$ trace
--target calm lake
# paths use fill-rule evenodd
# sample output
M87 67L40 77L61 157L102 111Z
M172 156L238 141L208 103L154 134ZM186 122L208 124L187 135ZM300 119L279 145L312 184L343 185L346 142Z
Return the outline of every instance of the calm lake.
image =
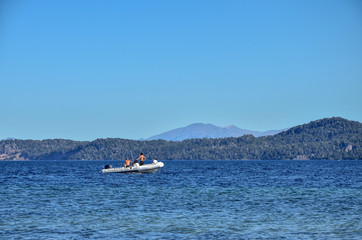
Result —
M164 161L165 167L154 174L101 174L102 165L111 163L114 167L122 165L120 161L22 161L16 162L0 161L0 239L361 239L362 233L362 161L179 161Z

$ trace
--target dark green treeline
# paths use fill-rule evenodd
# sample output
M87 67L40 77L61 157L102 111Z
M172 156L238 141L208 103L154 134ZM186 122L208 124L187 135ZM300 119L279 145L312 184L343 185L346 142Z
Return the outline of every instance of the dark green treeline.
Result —
M292 128L277 135L257 138L250 135L234 138L210 139L192 139L176 142L160 140L146 141L137 141L117 138L99 139L90 142L59 139L43 140L6 140L0 141L0 159L7 160L25 159L36 160L103 160L132 158L138 156L140 152L144 152L148 159L155 158L172 160L176 159L195 160L218 159L234 159L239 160L246 159L250 160L259 159L267 160L282 159L362 159L362 123L335 117L322 119Z

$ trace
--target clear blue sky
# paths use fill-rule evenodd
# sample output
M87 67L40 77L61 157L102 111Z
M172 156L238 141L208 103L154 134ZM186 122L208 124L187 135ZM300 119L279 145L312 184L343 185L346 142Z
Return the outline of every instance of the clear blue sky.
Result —
M176 128L199 122L223 126L234 124L241 128L256 130L282 129L326 117L338 116L353 120L362 121L362 1L358 0L242 1L157 1L108 1L88 0L84 1L66 0L0 0L0 139L11 137L26 139L64 138L78 140L92 140L97 138L116 137L134 139L145 138Z

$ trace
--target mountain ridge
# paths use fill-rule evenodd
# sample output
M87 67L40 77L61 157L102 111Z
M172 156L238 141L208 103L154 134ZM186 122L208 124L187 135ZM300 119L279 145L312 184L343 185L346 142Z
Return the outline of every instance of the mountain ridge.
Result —
M97 139L93 141L77 141L61 139L35 140L0 140L0 160L119 160L123 160L127 157L136 156L141 152L145 153L148 159L154 158L173 160L181 159L186 160L226 160L230 159L237 160L312 160L316 159L337 160L344 160L349 159L362 160L362 124L357 121L351 121L337 117L312 121L306 124L296 126L272 136L255 137L250 134L239 137L219 138L210 139L206 138L198 139L188 139L181 141L151 140L144 141L115 138Z
M283 131L288 129L276 130L270 130L262 132L261 131L257 131L242 129L234 125L229 125L224 127L220 127L209 123L194 123L183 127L173 129L150 137L145 140L156 140L160 139L170 141L181 141L187 139L210 138L240 137L244 135L251 134L256 137L272 135L276 134Z

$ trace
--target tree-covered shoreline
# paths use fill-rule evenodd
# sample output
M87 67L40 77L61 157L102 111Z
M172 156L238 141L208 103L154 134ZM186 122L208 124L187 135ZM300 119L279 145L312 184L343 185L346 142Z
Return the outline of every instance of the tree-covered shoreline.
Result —
M257 160L326 159L362 159L362 123L337 117L313 121L307 124L297 126L275 135L256 138L250 134L235 138L201 139L189 139L181 141L170 141L160 140L142 141L117 138L97 139L93 141L77 141L61 139L35 140L6 140L0 141L0 160L115 160L136 157L140 152L144 152L148 158L153 158L173 160L179 159L190 160Z

